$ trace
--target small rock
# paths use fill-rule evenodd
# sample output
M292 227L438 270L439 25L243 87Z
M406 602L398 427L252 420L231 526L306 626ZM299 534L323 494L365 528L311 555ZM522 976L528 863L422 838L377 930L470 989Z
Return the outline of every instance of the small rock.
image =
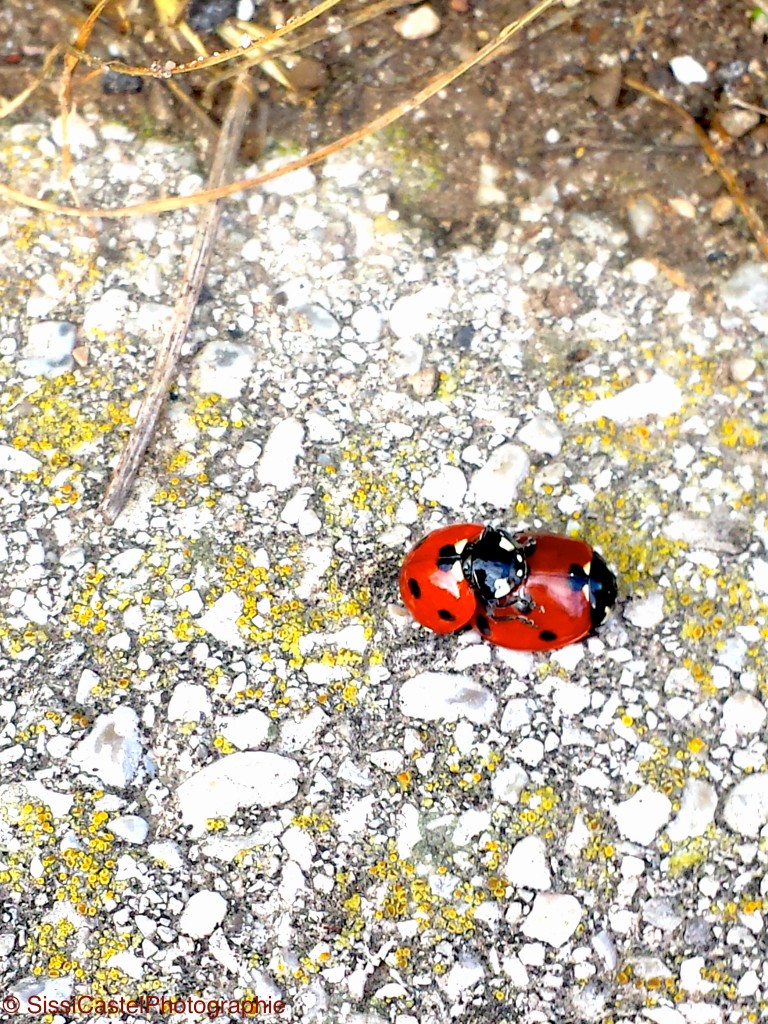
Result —
M409 382L416 397L422 399L426 399L434 392L437 382L437 372L433 366L426 366L419 370L409 378Z
M721 288L721 296L727 307L747 312L768 312L768 268L763 263L749 262L741 265Z
M689 55L672 58L669 63L673 74L677 81L685 85L698 84L702 84L706 82L708 77L706 70L699 62Z
M265 713L254 707L244 712L226 719L221 728L222 735L230 742L240 750L252 750L257 749L263 745L269 733L271 721Z
M753 375L757 367L757 362L753 359L749 357L736 357L730 364L730 375L732 380L737 383L743 383L750 379Z
M658 273L658 269L655 263L650 260L642 258L638 258L628 263L624 271L637 283L643 285L648 284L655 279Z
M74 364L72 352L76 344L77 332L74 324L64 321L44 321L32 324L29 330L26 344L22 350L18 368L22 375L30 377L37 376L56 377L72 369Z
M219 893L208 890L201 890L192 895L184 908L179 921L179 931L193 938L202 938L212 934L224 919L227 909L226 900Z
M228 755L204 767L181 783L176 791L184 824L190 825L195 836L204 834L209 819L230 818L239 808L270 807L285 804L295 796L298 790L299 765L291 758L271 752L241 752Z
M401 297L395 301L389 313L390 328L399 339L411 338L428 334L432 328L434 317L443 312L448 306L453 296L452 289L442 285L429 285L412 294Z
M412 377L420 370L424 354L424 345L411 338L399 338L391 348L396 358L390 360L390 371L395 378Z
M309 440L313 442L324 443L337 443L341 440L342 434L338 427L330 420L326 417L314 412L309 412L306 417L307 432Z
M723 224L732 220L736 214L736 204L730 195L722 195L715 200L712 207L710 216L714 223Z
M244 640L238 626L238 620L243 612L243 599L235 590L224 592L214 603L197 621L197 625L204 629L222 643L232 646L239 647L244 646Z
M521 793L528 783L529 777L525 770L519 765L512 763L509 767L495 771L491 778L491 786L493 795L496 800L513 805L517 803Z
M624 617L634 625L642 629L650 629L654 628L664 621L664 597L662 591L656 591L642 599L631 602L624 612Z
M249 346L225 340L214 340L205 345L195 358L191 381L199 391L208 394L218 394L225 398L233 399L239 396L253 373L255 362L255 351Z
M42 464L40 460L24 451L7 445L0 445L0 472L25 473L35 473Z
M661 418L665 418L679 411L682 407L683 397L681 389L673 379L659 370L649 381L635 384L627 388L610 398L598 400L592 403L582 415L580 422L592 422L597 419L604 417L620 424L642 419L652 415Z
M211 704L207 688L200 684L181 682L176 685L168 705L167 716L169 721L198 722L202 717L210 714Z
M440 18L429 4L425 4L407 13L394 24L394 31L403 38L411 41L425 39L437 33L441 26Z
M731 107L722 112L718 119L720 127L729 135L734 138L739 138L751 131L760 121L760 114L754 111L737 107Z
M99 716L88 734L75 748L70 759L87 773L95 775L108 787L123 788L132 782L137 773L143 757L143 751L138 716L132 708L121 705L111 713Z
M723 807L723 818L728 827L739 835L756 838L768 821L768 774L760 772L746 777L732 788L726 797Z
M535 416L517 433L517 438L524 444L538 452L557 457L561 450L563 442L563 435L553 420L545 416Z
M680 197L676 197L669 200L669 206L680 216L686 219L696 219L696 207L688 200Z
M137 815L122 815L110 819L108 825L109 830L118 837L130 843L138 845L143 844L147 837L149 830L149 825L145 819Z
M547 890L551 888L552 880L545 841L537 836L527 836L515 844L510 853L505 869L505 875L517 888L530 888L540 890Z
M732 729L737 733L743 735L755 735L760 733L766 719L766 710L762 703L753 695L747 691L741 690L728 698L723 706L723 724L726 729Z
M583 913L581 905L575 896L557 893L543 893L536 896L530 912L522 923L521 932L529 938L557 947L563 945L573 934L578 926Z
M357 336L357 340L363 344L373 344L379 340L383 326L383 319L378 310L371 306L366 306L356 310L351 319L351 325Z
M627 214L632 232L638 240L643 240L660 224L655 203L645 196L640 196L629 200L627 204Z
M688 779L685 784L678 813L670 823L667 830L670 839L675 843L703 834L708 826L714 819L717 803L717 792L710 783L697 779Z
M496 714L497 702L490 690L476 682L468 676L443 672L423 672L406 681L400 691L400 710L405 716L426 721L438 721L455 722L463 717L477 724L488 724Z
M83 331L90 338L97 338L101 335L114 333L121 325L126 312L131 303L131 296L126 290L115 288L110 288L96 301L92 303L87 307L83 321Z
M669 799L649 786L643 786L630 798L612 807L612 813L622 837L645 846L652 843L656 835L669 819L672 807Z
M615 107L620 93L622 82L622 66L618 62L604 70L594 77L590 85L590 96L601 109L608 110Z
M287 418L278 423L273 429L266 443L257 473L259 481L264 486L271 485L280 491L288 489L296 483L296 461L302 452L304 436L304 428L296 418Z
M262 453L262 449L261 445L253 441L249 440L244 442L235 457L236 464L242 468L249 468L255 465L258 461Z
M448 508L456 510L461 508L467 489L467 483L464 473L456 466L446 465L438 475L427 479L422 487L420 496L423 501L434 501Z
M303 314L308 324L309 332L318 339L329 341L337 338L340 333L340 326L332 314L322 306L318 304L311 304L300 308L299 312Z
M485 465L473 475L470 487L470 498L479 504L486 504L505 509L509 508L516 498L520 484L528 474L530 467L529 457L520 446L509 443L500 446L493 451Z

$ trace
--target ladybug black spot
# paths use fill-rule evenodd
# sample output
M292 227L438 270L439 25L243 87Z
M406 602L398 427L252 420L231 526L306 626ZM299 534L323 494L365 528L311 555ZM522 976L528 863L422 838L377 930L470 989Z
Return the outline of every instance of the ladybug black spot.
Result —
M450 622L455 621L455 616L451 612L446 609L440 609L437 614L441 620Z
M454 545L445 545L439 549L437 565L439 570L444 571L450 571L456 563L458 556Z
M487 618L483 614L478 614L476 618L476 626L478 630L482 635L487 636L490 634L490 624Z
M412 578L408 578L407 585L410 592L415 599L419 599L421 596L421 589L416 579Z
M540 632L540 639L546 642L550 642L557 639L557 635L553 632L549 630L544 630Z

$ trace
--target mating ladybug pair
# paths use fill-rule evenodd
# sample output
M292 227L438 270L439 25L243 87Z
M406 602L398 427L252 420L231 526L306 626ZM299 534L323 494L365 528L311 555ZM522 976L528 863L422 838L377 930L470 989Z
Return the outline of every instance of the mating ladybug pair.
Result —
M617 598L617 580L601 556L583 541L550 533L513 533L476 524L458 524L433 531L409 552L400 572L400 591L407 608L419 623L438 633L452 633L469 625L492 644L512 649L532 651L556 649L581 640L602 623Z

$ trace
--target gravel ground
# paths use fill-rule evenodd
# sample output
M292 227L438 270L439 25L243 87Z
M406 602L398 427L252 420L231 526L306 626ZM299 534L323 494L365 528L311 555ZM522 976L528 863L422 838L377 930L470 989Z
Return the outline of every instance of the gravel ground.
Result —
M374 142L227 205L218 250L164 420L125 512L109 530L95 514L145 381L195 224L192 211L93 226L5 208L0 223L1 304L0 549L0 931L5 1021L19 1001L89 997L96 1020L111 1020L107 998L227 1000L217 1019L238 1020L239 1000L266 1000L277 1019L330 1022L631 1021L695 1024L762 1020L768 1006L766 943L768 776L765 731L768 563L765 342L768 280L743 241L737 266L704 260L682 272L639 254L628 224L565 201L555 181L528 182L528 200L500 205L495 235L486 248L436 249L434 239L396 216ZM572 533L588 538L620 575L620 607L598 636L549 656L492 649L473 634L439 637L412 624L397 603L397 569L407 546L434 526L464 520ZM140 200L163 188L191 190L202 182L190 149L137 137L117 125L75 122L76 181L94 201ZM44 191L55 177L57 154L46 126L18 124L4 133L1 173ZM651 208L663 234L709 230L696 195L684 205ZM123 1007L124 1021L160 1020L169 1008ZM201 1002L178 1019L205 1020Z

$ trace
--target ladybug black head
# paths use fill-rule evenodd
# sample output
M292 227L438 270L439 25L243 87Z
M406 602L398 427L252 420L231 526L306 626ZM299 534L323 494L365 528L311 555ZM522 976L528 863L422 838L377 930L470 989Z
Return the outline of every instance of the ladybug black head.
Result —
M592 555L589 576L589 592L591 621L593 629L598 627L604 620L615 603L617 595L617 581L615 576L608 567L600 554L594 550Z
M505 531L487 528L477 540L467 545L462 555L462 566L465 577L482 602L490 604L503 600L525 580L528 574L528 564L525 557L526 549L518 543Z

